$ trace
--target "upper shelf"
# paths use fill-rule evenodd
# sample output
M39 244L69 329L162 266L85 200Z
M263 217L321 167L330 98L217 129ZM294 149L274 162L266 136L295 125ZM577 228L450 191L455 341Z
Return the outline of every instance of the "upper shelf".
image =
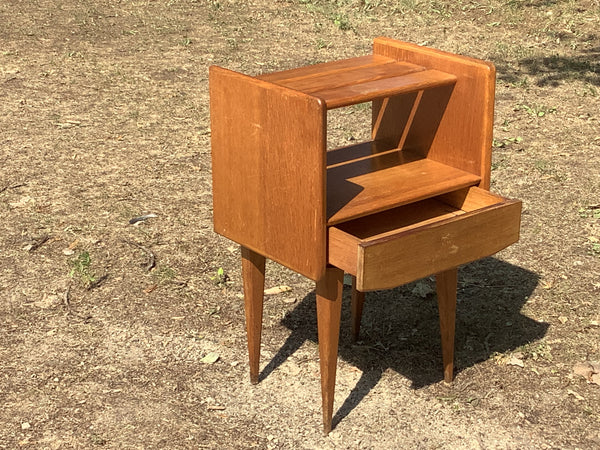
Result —
M327 169L327 224L332 225L344 222L371 214L436 196L470 186L476 185L482 180L478 176L423 157L414 152L403 150L401 151L387 151L379 155L368 158L360 158L351 162L332 165ZM370 143L358 145L359 148L366 148Z
M354 58L262 75L257 78L267 81L315 96L324 100L328 109L341 107L405 93L446 85L450 85L456 82L456 76L436 70L431 70L419 65L399 61L378 55L370 55Z

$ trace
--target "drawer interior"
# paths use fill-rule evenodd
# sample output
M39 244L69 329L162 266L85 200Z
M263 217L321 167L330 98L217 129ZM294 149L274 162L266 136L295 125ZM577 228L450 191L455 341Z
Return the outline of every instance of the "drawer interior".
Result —
M382 212L339 224L335 228L355 237L359 241L366 242L382 238L390 234L407 231L496 204L502 203L504 199L480 188L473 187L456 191L446 194Z

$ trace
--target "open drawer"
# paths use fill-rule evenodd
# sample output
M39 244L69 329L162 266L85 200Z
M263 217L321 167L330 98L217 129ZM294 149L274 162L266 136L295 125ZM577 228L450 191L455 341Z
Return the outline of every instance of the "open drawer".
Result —
M328 230L328 262L357 277L357 290L362 291L392 288L493 254L519 240L521 202L500 197L478 187L471 187L333 226Z

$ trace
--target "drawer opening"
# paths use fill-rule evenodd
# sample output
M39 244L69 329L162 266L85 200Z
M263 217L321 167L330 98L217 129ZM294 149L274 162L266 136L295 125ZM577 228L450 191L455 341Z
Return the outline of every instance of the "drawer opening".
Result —
M343 223L329 229L328 262L357 277L357 289L370 290L392 288L493 254L518 240L519 233L521 205L519 201L508 200L476 187L460 190Z

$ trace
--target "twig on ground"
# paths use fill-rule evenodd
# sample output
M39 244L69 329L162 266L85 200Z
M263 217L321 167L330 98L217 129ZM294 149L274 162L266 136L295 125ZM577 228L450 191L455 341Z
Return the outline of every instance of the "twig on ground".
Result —
M6 190L19 188L20 187L26 186L26 183L18 183L18 184L3 186L5 187L0 188L0 193L2 193L6 191Z
M155 255L149 250L145 247L133 241L128 240L124 240L124 242L130 245L134 246L138 248L148 255L148 262L145 266L146 271L150 271L155 267L156 261Z
M64 293L63 298L63 302L67 311L67 315L71 315L81 319L85 321L88 321L91 317L90 315L86 316L84 316L73 311L70 301L71 284L69 283Z
M49 240L49 236L48 235L44 235L39 238L35 240L34 241L34 242L26 247L27 251L32 252L36 250Z
M71 284L68 284L67 289L66 289L64 294L63 299L64 304L67 309L68 313L72 313L70 302L70 296Z

